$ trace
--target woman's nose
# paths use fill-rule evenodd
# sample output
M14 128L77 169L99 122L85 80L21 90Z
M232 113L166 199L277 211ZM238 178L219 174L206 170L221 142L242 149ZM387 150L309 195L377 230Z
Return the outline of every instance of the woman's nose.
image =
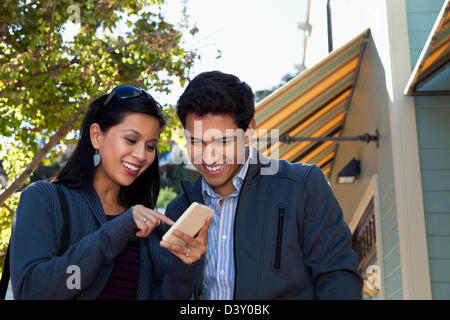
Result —
M145 151L145 146L136 146L133 151L132 154L136 159L142 162L145 161L146 154Z

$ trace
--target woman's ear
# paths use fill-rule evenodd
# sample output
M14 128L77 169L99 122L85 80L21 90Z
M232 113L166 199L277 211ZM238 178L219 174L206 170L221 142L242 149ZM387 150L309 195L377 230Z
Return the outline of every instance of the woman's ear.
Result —
M102 132L100 127L99 124L95 123L93 123L90 127L90 138L93 148L97 150L101 147L100 146L103 136L103 132Z

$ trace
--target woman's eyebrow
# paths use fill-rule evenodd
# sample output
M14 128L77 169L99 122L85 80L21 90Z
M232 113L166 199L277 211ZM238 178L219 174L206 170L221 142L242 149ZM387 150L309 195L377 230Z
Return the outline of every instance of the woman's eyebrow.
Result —
M131 131L140 136L142 136L142 134L136 130L134 129L130 129L132 128L123 130L121 131L124 132ZM158 142L158 139L156 138L152 138L154 139L150 139L147 141L152 142Z
M141 136L142 136L142 134L136 130L134 129L124 129L126 130L122 130L122 132L132 131L133 132Z

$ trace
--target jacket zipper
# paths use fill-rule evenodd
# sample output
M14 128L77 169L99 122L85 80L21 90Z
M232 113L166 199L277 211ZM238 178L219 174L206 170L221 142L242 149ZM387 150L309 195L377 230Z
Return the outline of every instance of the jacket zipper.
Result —
M239 193L238 200L235 213L233 229L233 254L235 269L234 286L233 291L233 295L232 299L236 301L236 287L238 272L236 256L236 223L239 209L239 205L241 200L241 196L245 187L247 179L250 173L250 164L248 168L248 169L243 181L242 186Z
M284 220L285 212L285 208L278 208L278 225L277 229L276 248L275 257L274 268L278 271L281 267L281 251L282 247L283 231Z
M236 301L236 289L237 277L238 273L237 272L236 253L236 227L237 215L239 207L242 191L244 189L245 185L245 181L247 177L247 174L246 177L245 177L240 191L235 213L233 229L233 254L235 270L234 281L233 295L232 299Z

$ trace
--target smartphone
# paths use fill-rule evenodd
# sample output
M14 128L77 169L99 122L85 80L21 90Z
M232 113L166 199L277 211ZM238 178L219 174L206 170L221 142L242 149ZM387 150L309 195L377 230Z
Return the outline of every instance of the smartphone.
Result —
M206 206L198 203L197 202L193 202L180 217L174 224L164 235L161 239L173 244L186 245L186 243L181 239L172 234L174 230L178 230L192 237L196 235L204 224L207 217L212 217L214 211Z

